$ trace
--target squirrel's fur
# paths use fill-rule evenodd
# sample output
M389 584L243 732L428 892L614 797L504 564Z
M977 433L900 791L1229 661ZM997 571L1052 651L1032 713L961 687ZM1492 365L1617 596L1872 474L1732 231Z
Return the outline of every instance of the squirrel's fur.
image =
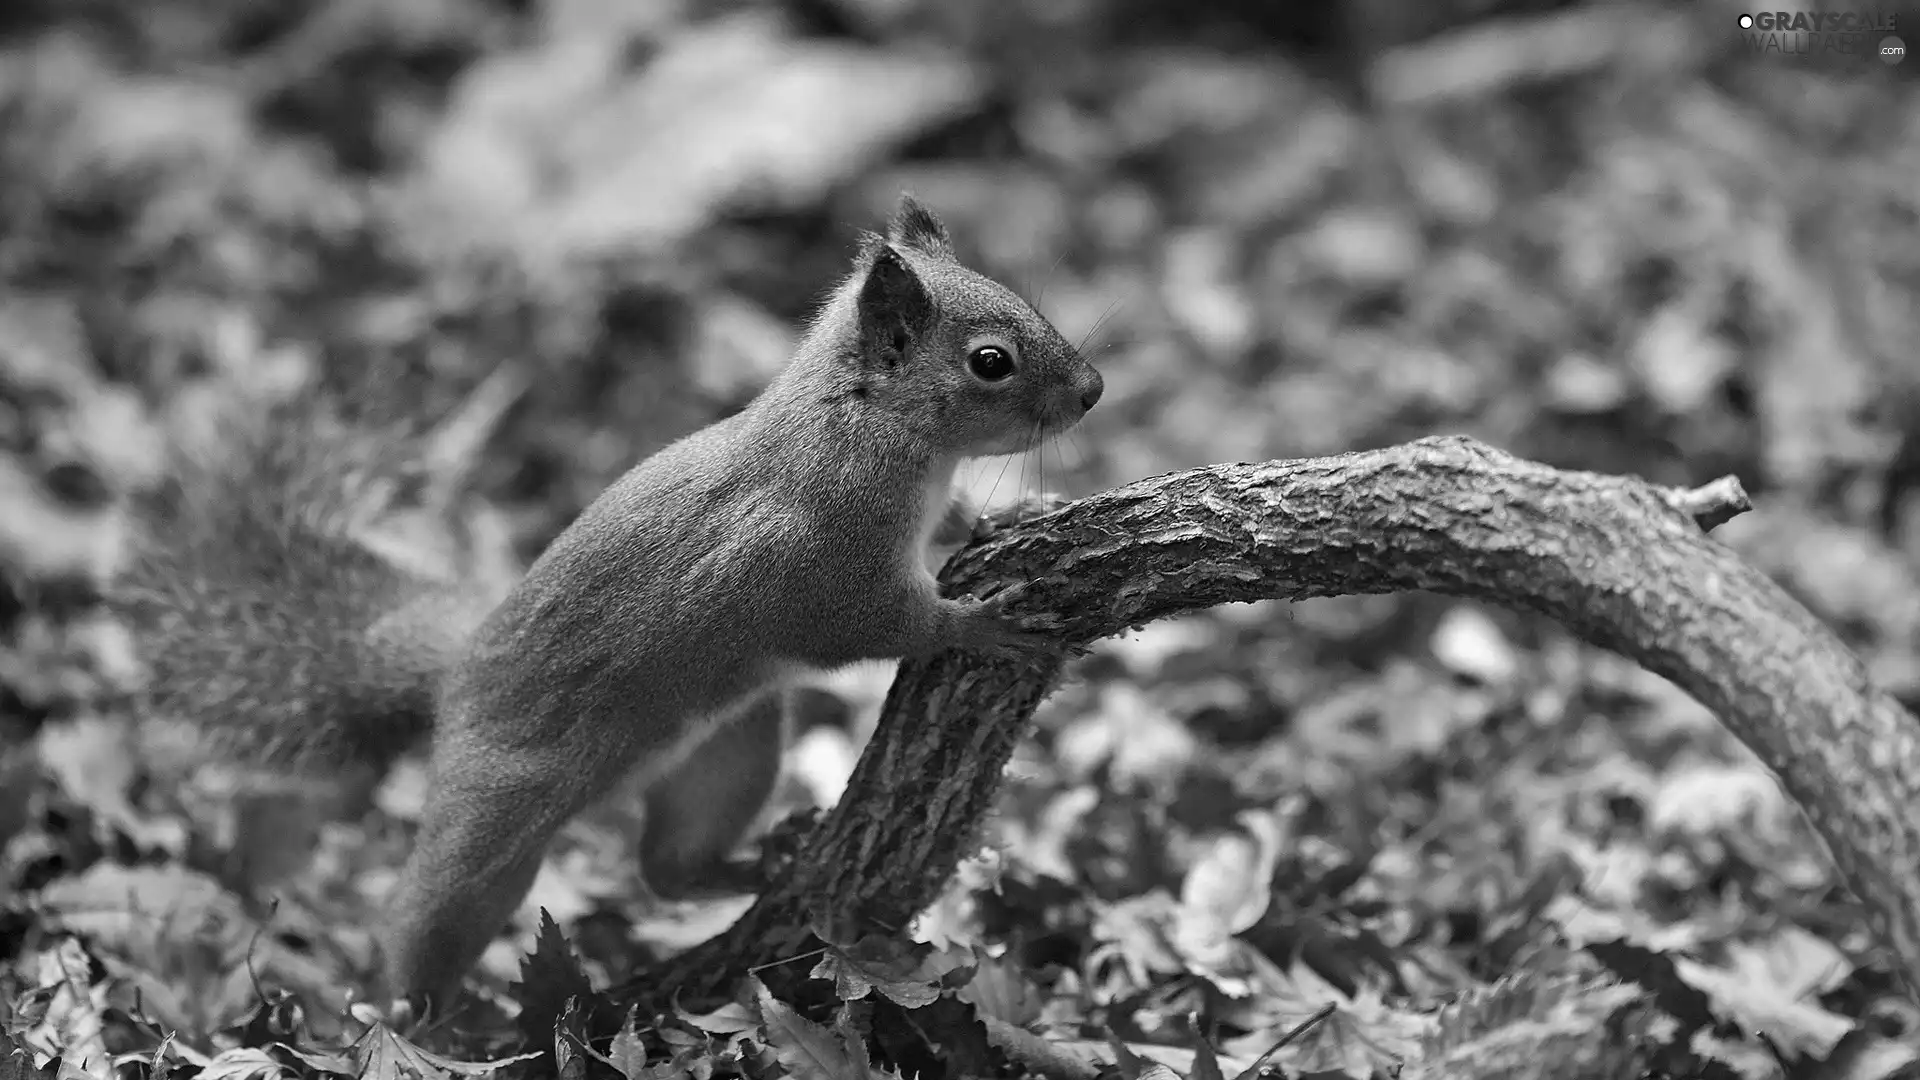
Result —
M637 775L649 792L642 872L667 893L706 875L750 825L772 789L784 734L779 688L801 672L962 647L1014 653L1051 646L1041 627L1003 615L994 601L941 599L922 558L925 541L946 514L954 468L964 458L1022 451L1075 424L1100 396L1101 378L1057 331L1012 292L959 264L941 223L905 198L886 237L865 237L851 273L821 309L791 362L746 409L659 450L611 486L552 544L497 607L485 591L403 570L354 535L367 501L354 485L353 445L246 446L246 459L190 462L168 513L152 513L127 579L160 711L192 714L220 751L270 766L314 769L358 761L379 766L430 731L432 783L417 846L402 879L385 936L390 989L444 1003L529 888L547 843L566 820L624 776Z
M244 397L199 420L213 428L175 441L170 482L133 501L127 558L110 596L135 630L149 677L144 735L154 744L156 727L190 727L186 752L274 772L323 776L363 765L381 767L423 740L431 727L438 685L498 593L420 570L425 557L402 567L366 539L387 512L393 476L405 466L394 458L409 441L397 431L374 437L298 408L274 409Z

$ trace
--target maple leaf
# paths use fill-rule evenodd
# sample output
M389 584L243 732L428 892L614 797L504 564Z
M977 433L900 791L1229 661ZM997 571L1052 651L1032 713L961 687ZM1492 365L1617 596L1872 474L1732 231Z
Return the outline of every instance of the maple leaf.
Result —
M534 950L522 959L521 980L510 987L510 995L522 1008L515 1024L529 1045L544 1046L553 1038L556 1023L567 1011L569 1001L576 1000L589 1010L597 1006L591 983L566 937L543 907Z
M569 997L551 1030L551 1045L553 1049L555 1070L561 1080L584 1080L588 1069L588 1060L593 1059L610 1065L604 1056L597 1053L591 1046L579 1006L580 997Z
M261 1048L240 1047L217 1054L199 1073L200 1080L277 1080L294 1077L296 1072Z
M580 999L575 997L567 999L567 1004L553 1029L552 1041L555 1073L563 1080L586 1080L591 1067L589 1062L598 1062L609 1069L613 1068L611 1061L591 1046L582 1016L578 1008Z
M607 1057L609 1063L624 1076L631 1078L639 1077L646 1066L647 1054L638 1034L638 1008L630 1008L621 1028L612 1041Z
M536 1059L542 1055L538 1052L531 1052L491 1062L464 1062L440 1056L418 1046L382 1023L374 1023L350 1048L356 1076L364 1080L451 1080L455 1077L482 1077L512 1063Z
M1277 1058L1303 1070L1317 1069L1340 1070L1354 1076L1370 1076L1376 1071L1392 1073L1410 1056L1415 1047L1407 1040L1377 1029L1345 1010L1336 1010L1300 1037Z
M904 1008L917 1008L935 1001L941 993L940 972L929 969L935 958L935 950L928 946L899 941L880 934L870 934L848 947L830 946L810 973L811 977L835 982L837 996L843 1001L858 1000L875 990Z
M709 1080L713 1071L713 1061L704 1041L687 1039L683 1033L679 1041L662 1032L664 1042L680 1044L671 1061L649 1066L647 1049L640 1037L637 1009L630 1009L620 1029L611 1040L607 1054L603 1054L593 1047L576 1009L570 1007L562 1016L555 1032L555 1071L564 1079L588 1076L592 1070L589 1062L596 1062L627 1080Z
M1022 1027L1040 1018L1042 1001L1038 990L1019 965L1006 959L979 956L971 979L956 990L956 996L974 1006L981 1015Z
M835 1027L831 1029L807 1019L773 997L766 985L755 979L754 990L766 1042L778 1061L797 1080L857 1080L898 1078L898 1074L887 1070L876 1070L868 1055L865 1040L851 1027L843 1013Z
M1572 1076L1610 1076L1638 1072L1637 1049L1608 1026L1609 1018L1624 1006L1644 996L1642 988L1629 983L1581 975L1539 975L1523 973L1468 992L1441 1010L1416 1062L1410 1064L1404 1075L1410 1079L1461 1076L1522 1078L1536 1076L1549 1062L1556 1074Z
M681 1021L701 1031L716 1035L732 1036L750 1031L757 1026L757 1021L746 1006L734 1001L709 1013L697 1014L676 1007L676 1014Z
M1235 1054L1247 1053L1309 1073L1315 1069L1340 1070L1364 1077L1376 1069L1391 1073L1400 1063L1417 1058L1421 1038L1434 1028L1431 1018L1386 1005L1377 989L1365 988L1349 998L1304 966L1297 963L1285 978L1287 998L1298 1003L1297 1010L1276 1016L1273 1028L1228 1041ZM1276 1048L1275 1039L1284 1036L1284 1045Z

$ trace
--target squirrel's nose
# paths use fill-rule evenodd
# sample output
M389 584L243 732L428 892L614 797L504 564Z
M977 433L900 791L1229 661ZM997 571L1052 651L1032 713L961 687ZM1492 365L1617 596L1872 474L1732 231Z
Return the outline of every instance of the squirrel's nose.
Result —
M1090 367L1086 368L1090 377L1081 392L1080 400L1084 410L1089 410L1095 406L1102 396L1104 385L1103 379L1097 370Z

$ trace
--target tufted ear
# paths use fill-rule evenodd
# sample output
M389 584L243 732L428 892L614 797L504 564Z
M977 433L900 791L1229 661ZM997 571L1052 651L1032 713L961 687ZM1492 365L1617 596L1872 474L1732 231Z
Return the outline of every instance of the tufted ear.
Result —
M903 194L888 229L888 238L890 242L927 255L952 259L954 254L950 238L945 227L934 214L909 194Z
M857 300L861 363L884 371L901 365L930 330L934 314L933 303L921 279L894 246L875 237L864 260L864 270Z

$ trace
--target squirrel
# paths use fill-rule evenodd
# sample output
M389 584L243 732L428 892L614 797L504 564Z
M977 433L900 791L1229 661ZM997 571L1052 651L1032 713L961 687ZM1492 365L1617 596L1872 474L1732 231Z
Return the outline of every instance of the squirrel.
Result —
M714 872L760 814L774 787L787 734L782 689L798 676L863 660L915 657L955 648L1017 658L1059 649L1056 619L1007 613L1007 597L943 599L925 562L924 547L957 516L949 489L961 459L1024 452L1075 425L1102 395L1103 378L1059 332L1013 291L960 263L944 224L906 195L882 235L863 234L852 270L821 306L787 366L744 408L642 459L589 505L505 594L394 560L355 534L362 501L332 465L352 448L295 446L183 472L173 513L135 520L137 539L118 594L131 609L156 711L208 728L210 752L258 767L307 771L384 767L424 739L431 778L422 821L382 931L386 991L408 1007L440 1012L529 890L549 842L568 819L629 775L645 788L640 873L658 895L679 896Z

